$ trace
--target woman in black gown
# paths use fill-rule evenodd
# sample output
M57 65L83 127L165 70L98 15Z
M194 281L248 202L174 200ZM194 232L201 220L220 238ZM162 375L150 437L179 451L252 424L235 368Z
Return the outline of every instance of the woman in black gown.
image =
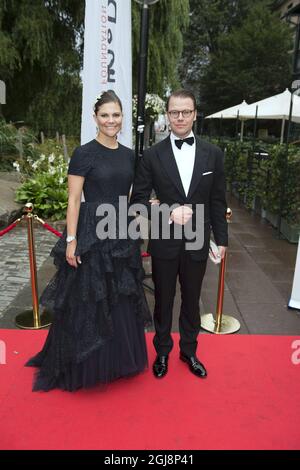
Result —
M97 208L103 204L111 204L116 211L118 225L119 196L128 197L134 174L134 152L121 144L115 139L122 125L122 105L115 93L110 90L101 94L94 107L94 118L99 129L96 139L75 149L69 165L68 176L69 193L66 230L51 252L58 270L41 296L41 303L54 311L54 318L42 351L27 362L27 366L39 367L32 390L47 390L58 388L71 391L101 383L107 383L119 378L134 375L144 370L148 366L144 329L152 321L142 286L143 272L140 253L140 242L127 238L98 238L96 231L97 224L103 217L97 215ZM86 202L80 202L82 190Z

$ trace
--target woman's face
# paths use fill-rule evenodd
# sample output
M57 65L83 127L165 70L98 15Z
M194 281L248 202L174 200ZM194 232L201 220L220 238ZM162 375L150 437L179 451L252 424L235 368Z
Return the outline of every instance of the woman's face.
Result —
M118 103L112 102L104 104L99 108L97 114L93 116L96 123L100 133L108 137L115 137L121 129L122 125L122 112Z

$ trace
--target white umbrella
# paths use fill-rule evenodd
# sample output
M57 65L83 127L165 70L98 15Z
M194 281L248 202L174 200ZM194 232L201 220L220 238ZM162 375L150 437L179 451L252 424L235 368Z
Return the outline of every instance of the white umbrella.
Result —
M246 118L246 119L242 116L246 113L249 113L248 109L249 105L247 104L245 100L243 100L243 102L239 104L212 114L206 117L205 119L235 119L237 118L241 120L241 131L240 136L241 142L243 139L244 125L244 121L247 119L252 119L250 118Z
M241 118L242 114L247 112L248 110L248 105L245 100L243 102L237 105L227 108L215 113L205 117L207 118L205 119L214 118L218 118L233 119L238 117Z
M287 88L284 92L256 102L249 105L247 110L243 114L243 118L247 119L251 119L255 117L256 106L258 106L258 112L257 119L278 119L282 120L281 135L281 143L283 142L284 128L285 124L285 120L289 119L290 106L291 100L291 93ZM291 120L294 122L300 123L300 97L296 95L293 95L293 106Z
M243 125L245 120L254 119L256 112L256 108L258 108L257 119L278 119L282 120L281 135L281 144L283 141L285 121L289 119L289 115L291 99L291 92L287 89L281 93L256 102L251 104L248 104L244 101L240 104L207 116L207 118L238 118L242 121L241 132L241 141L243 137ZM293 106L291 120L294 122L300 123L300 97L294 94L293 97Z

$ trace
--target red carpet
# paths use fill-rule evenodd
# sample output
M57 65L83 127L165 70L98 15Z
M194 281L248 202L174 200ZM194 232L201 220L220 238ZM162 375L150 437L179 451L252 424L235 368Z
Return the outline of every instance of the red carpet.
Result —
M47 331L0 330L0 339L6 343L6 364L0 365L0 449L132 449L191 450L198 449L300 449L300 366L292 363L292 343L297 337L232 335L227 336L201 335L198 348L199 356L207 367L209 376L206 380L195 378L178 358L178 337L174 334L175 346L170 357L169 374L160 381L154 378L150 370L139 376L119 381L101 390L97 388L72 393L55 390L47 393L30 391L34 369L22 367L25 361L40 349ZM152 335L148 334L148 345L150 364L154 358Z

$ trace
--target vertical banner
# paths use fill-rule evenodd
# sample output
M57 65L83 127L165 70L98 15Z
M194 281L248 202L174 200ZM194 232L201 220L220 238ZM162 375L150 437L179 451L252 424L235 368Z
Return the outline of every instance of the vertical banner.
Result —
M86 0L85 5L84 57L82 78L83 84L82 118L81 131L81 145L96 137L96 129L93 117L93 106L99 93L111 89L115 91L122 101L124 118L123 119L123 126L118 139L123 144L131 148L132 144L132 79L131 24L131 0Z

